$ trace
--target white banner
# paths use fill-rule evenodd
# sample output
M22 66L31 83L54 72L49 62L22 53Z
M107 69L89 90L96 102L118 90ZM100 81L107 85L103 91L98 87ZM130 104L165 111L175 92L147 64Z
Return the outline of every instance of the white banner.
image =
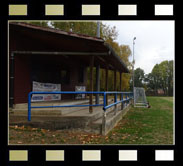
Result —
M75 86L75 91L77 92L82 91L86 91L86 87L84 86ZM84 99L86 96L86 94L77 94L75 98L78 99Z
M57 91L61 91L61 84L44 83L40 83L40 82L33 81L33 91L42 92L48 92ZM61 94L33 94L32 97L31 101L48 101L57 100L61 100Z

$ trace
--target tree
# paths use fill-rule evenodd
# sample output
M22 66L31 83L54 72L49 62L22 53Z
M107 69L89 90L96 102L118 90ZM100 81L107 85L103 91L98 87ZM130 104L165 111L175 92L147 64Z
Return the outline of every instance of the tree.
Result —
M130 70L130 69L132 65L129 61L129 56L131 56L131 51L129 46L127 45L120 45L116 42L111 40L106 41L110 44L117 54L122 60L126 65L129 70ZM123 73L122 76L122 91L128 91L130 88L130 80L131 74L125 73ZM121 89L119 87L120 80L120 77L121 76L117 75L117 89ZM114 76L113 72L109 72L109 79L112 80L113 80ZM113 90L113 81L112 81L109 86L109 90Z
M167 70L168 76L168 94L169 96L173 96L173 60L169 61L168 62L168 72Z
M134 74L134 86L137 87L144 87L144 84L143 84L145 76L144 78L144 70L140 68L136 68L138 69L135 69Z
M153 90L154 90L155 94L157 94L157 90L162 88L166 96L167 95L172 96L173 94L173 60L170 61L166 60L167 61L163 61L159 64L156 64L153 68L151 73L148 74L146 80L148 89Z
M49 27L48 21L27 21L27 23L39 26L45 27Z
M115 26L111 27L108 25L102 23L100 24L101 26L100 30L101 28L101 36L105 41L109 43L113 42L117 39L118 33Z
M50 24L55 28L60 29L64 31L70 31L75 33L88 35L92 36L96 36L97 22L76 22L78 21L73 22L69 21L59 22L52 21Z
M160 67L157 63L152 70L151 74L152 72L152 76L154 81L154 90L157 95L157 90L161 88L162 88L162 80L160 72Z
M166 95L173 95L173 61L166 61L168 60L164 61L159 64L160 68L160 72L162 84L162 87Z

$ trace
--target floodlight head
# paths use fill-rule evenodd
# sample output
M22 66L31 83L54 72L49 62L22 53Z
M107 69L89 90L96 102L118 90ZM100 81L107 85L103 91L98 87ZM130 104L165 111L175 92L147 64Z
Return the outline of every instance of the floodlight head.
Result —
M136 38L135 36L133 40L136 40Z

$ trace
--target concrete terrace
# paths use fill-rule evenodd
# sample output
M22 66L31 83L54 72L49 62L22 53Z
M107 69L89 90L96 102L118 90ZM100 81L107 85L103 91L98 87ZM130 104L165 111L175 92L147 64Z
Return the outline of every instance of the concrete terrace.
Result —
M89 113L89 107L78 107L44 108L33 108L31 111L31 121L28 121L28 117L27 113L28 111L28 107L27 102L23 104L16 104L14 108L9 115L9 125L21 125L30 126L36 128L42 128L55 130L70 129L79 129L83 130L87 132L103 134L106 135L117 123L128 110L129 110L130 104L124 104L123 110L121 110L121 103L117 105L116 110L114 106L108 109L107 110L105 127L102 127L103 112L103 106L93 107L93 113ZM79 105L88 104L90 100L72 100L57 102L44 102L32 103L32 106L46 106L69 105ZM114 102L113 99L108 99L108 104L112 104ZM100 104L104 103L102 97L100 100Z

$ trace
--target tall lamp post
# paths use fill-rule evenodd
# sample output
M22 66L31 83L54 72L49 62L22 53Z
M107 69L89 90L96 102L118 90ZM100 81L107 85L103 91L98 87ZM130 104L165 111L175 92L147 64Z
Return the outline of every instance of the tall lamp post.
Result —
M133 40L133 96L134 94L134 63L135 65L134 56L134 48L136 37L134 37Z

